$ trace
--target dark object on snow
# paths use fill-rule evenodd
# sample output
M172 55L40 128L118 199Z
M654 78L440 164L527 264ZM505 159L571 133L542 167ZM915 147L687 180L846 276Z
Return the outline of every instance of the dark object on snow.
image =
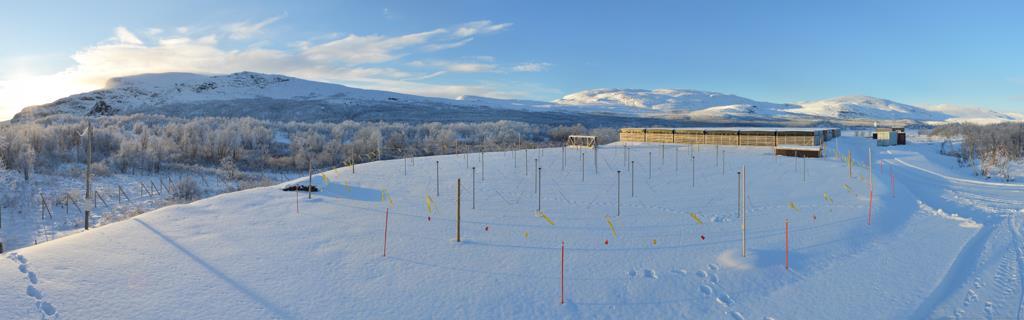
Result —
M317 192L319 191L317 187L315 186L309 186L303 185L299 184L301 185L294 185L288 186L282 190L285 191L292 191L311 192Z

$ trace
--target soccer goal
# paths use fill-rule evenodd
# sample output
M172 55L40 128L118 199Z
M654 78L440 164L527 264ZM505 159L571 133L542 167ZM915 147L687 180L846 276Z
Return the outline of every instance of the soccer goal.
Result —
M567 142L567 146L571 147L582 148L594 148L596 145L596 137L594 136L574 135L570 135Z

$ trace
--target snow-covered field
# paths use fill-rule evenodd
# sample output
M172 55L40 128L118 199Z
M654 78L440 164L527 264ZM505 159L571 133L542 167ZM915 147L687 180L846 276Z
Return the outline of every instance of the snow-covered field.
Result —
M909 318L1015 318L1021 315L1024 257L1021 230L1024 186L987 182L927 169L933 159L911 146L873 149L873 192L869 191L867 157L874 140L846 136L829 143L830 157L808 160L774 157L768 148L666 146L643 144L602 146L595 164L593 150L567 149L552 149L400 159L340 168L315 177L313 182L326 191L312 194L279 191L286 184L225 194L187 204L170 206L123 221L9 253L0 262L0 313L6 318L143 319L528 318L872 319ZM747 166L747 257L742 257L742 220L737 218L737 170ZM461 177L461 242L456 242L456 182ZM833 154L837 145L841 154L852 151L856 166L851 170ZM535 159L540 167L539 214ZM387 257L383 256L387 223ZM561 276L564 242L564 282Z

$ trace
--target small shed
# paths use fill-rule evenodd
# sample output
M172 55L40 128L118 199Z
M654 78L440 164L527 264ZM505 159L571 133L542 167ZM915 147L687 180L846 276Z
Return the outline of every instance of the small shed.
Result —
M878 146L892 146L897 144L898 140L899 132L895 131L876 131L877 143Z
M823 150L821 146L792 145L777 145L774 150L776 155L793 157L810 158L820 158L823 154Z

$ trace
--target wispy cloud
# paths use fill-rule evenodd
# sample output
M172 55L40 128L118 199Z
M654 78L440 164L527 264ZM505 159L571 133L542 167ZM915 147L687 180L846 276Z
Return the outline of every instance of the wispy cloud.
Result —
M488 20L481 20L463 24L456 29L454 33L456 36L463 37L468 37L479 34L491 33L503 30L511 26L511 23L504 23L496 24Z
M546 70L551 64L549 63L522 63L512 67L512 70L516 72L538 72Z
M230 39L241 40L250 38L262 32L263 29L269 25L283 18L284 15L271 17L255 23L245 22L239 22L230 24L224 27L225 31L228 32Z

